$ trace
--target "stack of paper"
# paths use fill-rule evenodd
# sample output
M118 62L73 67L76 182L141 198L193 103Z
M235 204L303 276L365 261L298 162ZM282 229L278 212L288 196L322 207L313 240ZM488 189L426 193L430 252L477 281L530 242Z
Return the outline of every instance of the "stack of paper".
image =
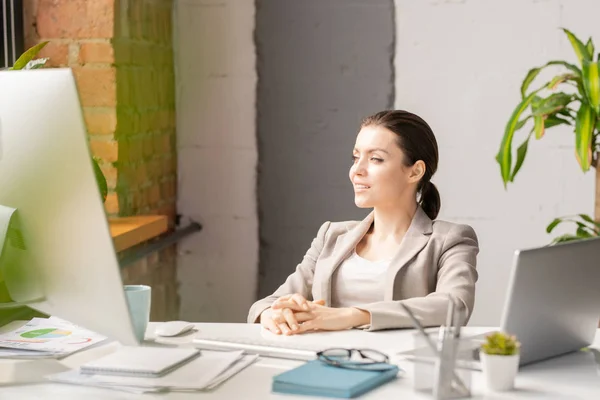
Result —
M203 351L200 356L169 373L163 376L157 377L126 376L103 374L85 374L78 369L47 376L50 381L107 388L137 393L172 391L195 391L212 389L253 363L257 359L258 355L245 356L243 351L227 352L217 352Z
M21 358L25 359L46 358L61 358L104 341L105 337L56 317L48 318L35 318L19 328L5 333L0 333L0 358Z

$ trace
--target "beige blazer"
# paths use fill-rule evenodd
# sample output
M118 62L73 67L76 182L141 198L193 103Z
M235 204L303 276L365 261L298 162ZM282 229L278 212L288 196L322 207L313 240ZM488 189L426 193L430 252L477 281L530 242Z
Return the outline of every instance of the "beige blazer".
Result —
M388 270L383 301L355 306L371 313L371 324L360 328L372 330L412 327L412 323L400 304L404 303L425 326L438 326L445 323L449 294L458 299L466 315L465 324L470 317L474 306L475 286L478 276L476 269L476 258L479 251L477 235L470 226L441 221L432 221L419 206ZM374 215L372 211L363 221L327 222L322 225L310 248L297 268L273 294L254 303L249 310L248 323L257 322L260 314L282 295L299 293L309 300L325 300L327 306L331 304L332 277L337 268L351 253L372 225Z

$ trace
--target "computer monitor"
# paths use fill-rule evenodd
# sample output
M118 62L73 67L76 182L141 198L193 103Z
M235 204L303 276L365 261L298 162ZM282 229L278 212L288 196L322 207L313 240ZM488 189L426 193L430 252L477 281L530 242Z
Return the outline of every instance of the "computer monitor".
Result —
M137 344L126 301L118 263L100 193L96 182L80 103L74 77L70 69L39 69L23 71L0 71L0 205L4 210L17 209L16 229L21 243L16 250L12 248L14 262L0 266L12 298L44 313L65 319L128 345Z

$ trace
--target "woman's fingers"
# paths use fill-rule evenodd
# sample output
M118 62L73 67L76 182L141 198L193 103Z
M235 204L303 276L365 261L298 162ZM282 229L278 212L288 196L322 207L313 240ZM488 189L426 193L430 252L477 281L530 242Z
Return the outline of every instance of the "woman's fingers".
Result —
M274 333L279 334L288 334L292 333L292 332L282 312L274 310L270 313L268 319L272 322L268 325L268 329ZM293 317L293 312L290 311L292 315ZM264 320L267 322L267 319Z
M292 331L296 331L298 328L298 322L292 310L288 308L284 308L282 312L283 317L285 320L287 324L291 329Z
M277 310L288 308L294 311L310 311L313 305L325 306L325 300L309 301L305 300L304 298L300 296L305 301L299 303L300 299L296 298L296 299L292 298L285 300L279 299L270 307Z
M309 310L309 306L308 302L305 297L297 293L292 296L290 300L294 301L298 306L300 310L304 310L307 311Z
M313 330L318 328L317 323L317 322L314 318L300 324L298 330L294 333L301 333Z
M262 323L268 330L276 334L281 334L288 335L302 332L307 330L307 326L303 328L303 325L315 318L314 313L301 311L299 312L295 312L287 308L281 311L271 312L263 318Z
M287 295L279 297L273 304L272 307L276 309L290 308L297 311L305 310L305 311L309 310L308 302L300 293L294 293L296 294Z
M284 335L288 335L292 332L287 323L286 322L282 322L277 324L278 327Z
M304 296L298 293L294 293L296 294L287 295L279 297L273 304L273 308L287 308L283 305L289 306L291 303L295 303L298 307L292 307L296 309L308 311L310 308L310 304L311 302L307 300Z
M267 309L261 313L261 319L260 321L262 326L273 333L278 334L282 333L281 332L277 325L277 323L275 322L273 313L271 309Z
M273 333L277 334L281 334L281 330L280 330L275 322L272 318L265 318L263 325L266 328Z
M279 301L283 301L288 300L292 298L293 294L287 294L289 295L285 295L280 297L276 300L276 302Z
M279 302L272 304L272 308L277 310L286 309L290 309L294 311L303 311L304 309L294 301L290 299L291 300L277 301Z
M313 313L309 312L298 312L294 314L294 315L298 323L302 323L313 319L315 318L315 315Z

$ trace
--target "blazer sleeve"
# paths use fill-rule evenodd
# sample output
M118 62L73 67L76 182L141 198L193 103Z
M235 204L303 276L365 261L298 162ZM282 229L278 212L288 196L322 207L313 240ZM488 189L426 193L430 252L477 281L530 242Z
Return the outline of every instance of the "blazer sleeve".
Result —
M303 258L302 262L297 265L295 272L288 276L285 282L272 294L254 303L250 308L247 320L248 323L255 323L259 321L260 314L281 296L298 293L302 295L308 300L312 300L312 287L316 262L322 251L327 233L331 223L327 221L320 228L317 235L313 240L311 246Z
M468 322L473 310L475 295L475 285L478 278L476 267L476 259L479 252L477 235L469 225L455 225L449 231L444 243L438 265L437 282L435 291L426 296L396 301L386 301L373 303L357 307L370 313L371 321L369 325L358 327L371 331L387 329L413 327L411 320L400 305L400 301L407 306L423 326L439 326L445 323L448 304L448 295L458 299L465 316L464 325Z

